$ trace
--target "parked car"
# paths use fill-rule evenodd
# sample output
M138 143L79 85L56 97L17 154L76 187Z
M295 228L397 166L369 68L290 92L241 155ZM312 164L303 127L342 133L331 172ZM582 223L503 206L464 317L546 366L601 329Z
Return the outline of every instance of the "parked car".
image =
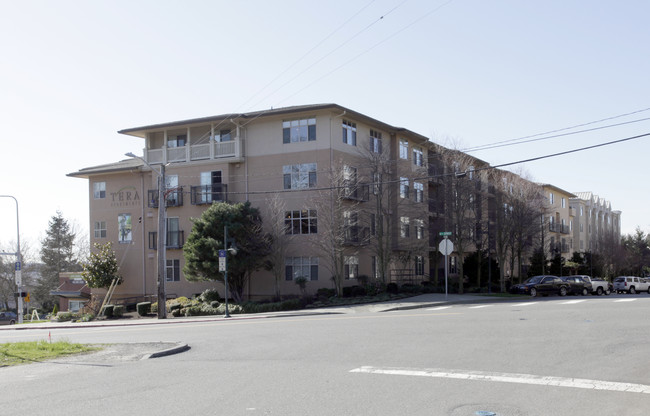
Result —
M561 277L561 280L565 282L569 285L569 293L579 295L586 296L592 292L592 283L588 282L582 276L576 275L578 276L567 276Z
M534 276L526 280L525 282L511 286L510 291L511 293L520 294L528 294L534 297L538 295L558 294L561 296L565 296L569 291L569 284L561 280L559 277L551 275L540 275L538 276Z
M646 291L650 294L650 280L645 278L630 276L620 276L615 278L613 287L616 292L619 293L623 292L633 294Z
M12 312L0 312L0 325L12 325L16 323L17 321L17 317L16 313Z

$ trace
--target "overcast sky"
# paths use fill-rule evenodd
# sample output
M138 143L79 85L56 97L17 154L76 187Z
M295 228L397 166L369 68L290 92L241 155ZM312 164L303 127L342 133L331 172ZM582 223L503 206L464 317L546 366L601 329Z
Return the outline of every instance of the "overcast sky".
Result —
M57 209L82 232L88 233L88 180L65 176L82 168L122 160L126 151L142 155L143 140L117 134L118 130L162 122L304 104L336 103L385 122L410 129L439 143L464 149L535 135L532 142L470 153L494 165L538 157L650 133L650 103L649 2L641 0L549 0L545 1L497 0L422 0L240 1L0 0L0 114L3 130L0 193L18 198L22 243L37 249ZM610 201L613 209L622 211L622 232L631 233L637 227L650 232L648 178L650 136L510 167L525 170L535 181L552 184L570 192L590 191ZM11 198L0 198L0 247L7 249L16 238L16 207ZM552 138L538 134L586 124L560 133L599 129Z

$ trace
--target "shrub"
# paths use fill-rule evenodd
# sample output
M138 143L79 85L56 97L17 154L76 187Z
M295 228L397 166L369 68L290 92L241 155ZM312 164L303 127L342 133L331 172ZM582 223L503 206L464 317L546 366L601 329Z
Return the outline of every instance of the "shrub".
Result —
M158 309L158 302L153 302L155 303L151 303L150 308L150 313L157 313Z
M52 316L57 316L57 315L59 311L59 309L58 304L54 304L54 306L52 312Z
M209 302L209 305L214 308L217 308L220 304L220 302L216 300Z
M150 313L151 307L151 302L141 302L136 305L137 312L139 316L145 316Z
M175 310L180 310L182 306L181 303L176 302L169 304L169 311L172 312L177 311Z
M106 318L111 318L113 317L114 309L115 306L113 305L105 305L103 309L103 313Z
M327 288L319 288L316 292L316 297L320 300L326 300L336 295L336 291L335 289Z
M208 303L214 301L219 301L221 298L217 290L218 289L211 288L207 289L201 293L200 297L202 301Z
M71 321L76 318L75 314L74 314L70 312L61 312L56 315L56 320L59 322L66 322Z
M398 287L396 283L392 282L386 285L386 292L392 294L397 294L398 292Z
M92 321L95 317L93 314L89 313L84 313L79 320L82 322L87 322Z
M403 285L402 285L399 291L403 293L418 293L422 292L421 286L420 285L412 284L405 284Z
M126 309L124 305L115 305L113 311L113 317L118 318L124 317L123 316Z
M350 287L343 287L342 290L342 296L343 298L347 298L352 296L352 288Z
M386 290L386 286L383 282L376 280L376 281L365 284L366 294L370 296L374 296L385 292Z
M351 296L353 297L357 297L366 296L366 289L362 286L356 285L351 287Z
M183 312L186 309L182 309L178 308L171 311L171 315L174 317L178 317L182 316Z

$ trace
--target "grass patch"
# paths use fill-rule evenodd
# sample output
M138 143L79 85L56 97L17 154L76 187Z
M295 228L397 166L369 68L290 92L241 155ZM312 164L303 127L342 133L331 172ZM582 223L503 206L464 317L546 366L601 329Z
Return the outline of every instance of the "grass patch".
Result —
M0 367L43 361L64 356L98 350L100 348L88 345L72 343L65 341L59 341L52 343L43 340L39 341L9 343L0 344Z

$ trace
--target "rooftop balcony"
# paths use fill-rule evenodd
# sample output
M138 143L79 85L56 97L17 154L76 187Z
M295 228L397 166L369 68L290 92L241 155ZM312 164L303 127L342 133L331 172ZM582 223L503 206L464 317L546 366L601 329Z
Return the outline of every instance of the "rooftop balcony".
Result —
M175 147L165 147L154 149L144 149L143 153L147 162L151 164L179 163L186 162L204 160L217 160L227 162L239 162L243 161L243 148L241 139L238 136L231 140L218 142L210 139L207 143L193 144Z

